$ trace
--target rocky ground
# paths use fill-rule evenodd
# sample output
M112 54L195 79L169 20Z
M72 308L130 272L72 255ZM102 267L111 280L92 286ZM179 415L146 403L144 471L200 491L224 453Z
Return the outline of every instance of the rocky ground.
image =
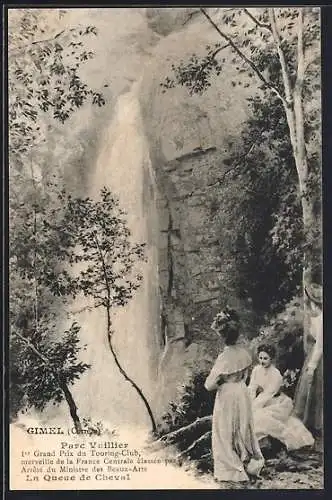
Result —
M323 453L319 451L305 450L291 454L286 454L285 452L281 452L274 458L267 459L260 478L254 482L249 484L228 484L220 485L220 489L324 489Z
M193 423L165 435L160 439L159 444L165 446L173 456L178 458L179 464L188 472L197 476L205 483L209 483L209 487L224 489L324 489L323 448L323 439L317 436L314 447L305 448L291 452L287 452L285 447L277 440L267 437L260 441L260 446L265 459L264 467L259 478L249 483L216 483L213 478L213 463L211 451L211 436L209 415L197 420Z
M248 488L265 489L322 489L324 485L323 457L321 452L300 452L296 454L288 455L282 453L276 458L267 460L265 468L262 472L262 478Z

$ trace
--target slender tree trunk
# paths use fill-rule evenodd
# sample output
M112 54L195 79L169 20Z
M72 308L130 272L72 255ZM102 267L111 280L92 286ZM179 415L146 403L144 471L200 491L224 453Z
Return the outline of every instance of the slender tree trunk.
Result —
M63 391L66 401L68 405L71 417L74 423L75 429L77 434L81 434L82 432L82 427L77 411L77 407L71 392L69 389L68 385L63 381L59 381L60 386L62 391Z
M290 139L298 178L299 194L301 199L303 238L304 236L305 249L303 255L303 267L302 278L304 313L304 320L303 324L304 330L304 334L303 339L305 352L307 348L307 338L310 326L309 313L305 297L304 288L312 282L312 258L308 244L315 217L314 211L313 200L307 196L306 191L308 176L308 170L307 157L304 138L303 115L301 97L294 92L294 107L296 110L285 109L286 116L290 134Z
M125 379L125 380L129 382L136 391L139 396L144 404L150 419L153 433L156 434L157 428L155 420L150 406L143 392L139 387L128 375L120 363L116 353L114 349L112 341L111 320L110 312L111 308L111 286L109 282L108 277L104 256L98 240L96 232L94 234L94 238L99 255L105 282L105 286L107 293L106 305L104 304L106 310L107 326L107 338L109 346L115 362L120 372Z
M57 382L60 388L63 392L70 411L70 414L74 423L77 433L81 433L82 429L81 423L77 413L77 407L73 397L65 380L60 375L55 372L51 372ZM46 356L40 352L32 342L17 332L13 334L26 344L41 361L47 368L49 366L50 362Z
M305 292L305 288L313 282L313 259L312 250L310 247L311 234L315 219L314 204L312 199L306 196L305 188L300 192L301 200L303 223L303 227L305 248L303 254L303 267L302 276L303 298L303 310L304 314L303 329L303 343L304 351L307 352L307 341L310 330L310 308L308 307L308 303ZM306 185L307 178L303 178L303 181ZM303 162L300 157L301 165L303 166Z
M269 11L272 33L276 44L281 67L284 90L286 99L283 103L287 120L290 136L290 140L297 172L299 187L299 192L301 199L303 230L305 249L303 255L303 268L302 279L304 311L304 334L303 339L305 352L307 349L307 339L310 328L310 315L304 291L305 287L311 283L313 278L313 255L310 246L310 238L315 219L314 202L312 198L307 192L307 185L309 172L305 138L303 99L303 87L306 65L303 40L304 12L304 8L299 8L297 24L297 63L296 80L294 86L291 83L289 72L276 21L275 11L272 7Z
M156 424L151 407L145 396L143 392L139 387L128 375L120 363L116 353L113 346L112 339L111 325L110 310L110 306L106 307L107 317L107 337L109 346L115 362L120 372L125 379L125 380L129 382L136 391L139 396L144 404L150 419L153 434L157 434L157 428Z
M305 139L305 135L303 93L303 88L306 64L304 49L304 8L300 8L297 23L297 72L293 98L294 104L294 111L296 131L297 145L295 161L299 177L299 181L302 207L304 236L306 244L303 257L303 293L306 286L313 282L314 256L313 251L309 244L312 240L312 231L315 221L314 201L311 195L307 193L308 186L309 170ZM304 349L307 350L307 340L310 329L310 311L307 305L307 301L304 293Z
M229 43L235 53L245 61L264 84L276 94L283 104L289 130L290 141L296 166L299 185L299 191L301 198L303 229L305 241L305 246L303 268L303 294L304 287L313 281L314 256L310 244L312 228L315 220L314 201L307 192L307 184L309 173L304 128L303 87L306 70L318 55L308 59L308 55L305 51L304 36L304 28L305 8L298 8L297 25L297 63L295 84L291 77L290 68L283 45L282 37L278 23L278 17L275 8L268 8L269 24L260 23L245 9L246 14L259 26L270 31L274 41L280 64L283 90L266 79L259 69L234 42L211 18L202 7L201 11L221 37ZM306 305L307 301L304 298L304 344L306 348L306 340L310 326L310 314Z
M310 332L311 323L310 318L310 309L308 306L308 301L305 292L305 288L313 282L313 278L314 264L313 259L314 257L312 249L310 246L310 242L312 238L311 233L315 223L315 210L313 201L311 197L307 197L305 191L301 193L301 201L303 221L304 240L305 246L303 254L303 269L302 274L303 296L304 312L303 335L304 349L307 353L307 343L308 335Z

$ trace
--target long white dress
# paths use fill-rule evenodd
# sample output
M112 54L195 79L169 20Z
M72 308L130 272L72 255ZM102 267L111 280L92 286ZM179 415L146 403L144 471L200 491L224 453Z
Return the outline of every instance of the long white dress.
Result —
M281 392L282 381L283 381L280 371L272 364L267 369L260 365L256 365L252 372L249 388L253 402L253 411L255 431L256 435L259 440L266 436L270 436L278 440L285 445L288 450L295 450L307 446L312 446L314 443L314 438L299 419L291 415L293 410L293 401L285 394Z
M297 416L309 428L314 431L323 431L323 312L314 317L311 317L311 326L307 340L307 353L301 375L299 380L294 398L294 416ZM309 377L307 369L311 366L311 369L314 373L313 377Z
M252 363L251 357L246 350L238 346L228 346L217 359L205 383L206 390L217 390L213 414L212 427L212 449L214 468L214 476L216 480L234 482L245 481L249 480L247 472L253 475L258 475L263 466L264 462L254 430L252 411L252 404L249 392L244 380L247 369Z

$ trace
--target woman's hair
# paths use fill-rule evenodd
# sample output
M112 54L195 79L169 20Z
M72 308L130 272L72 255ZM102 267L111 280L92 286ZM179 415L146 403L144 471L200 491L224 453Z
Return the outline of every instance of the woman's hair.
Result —
M260 344L258 347L257 351L258 355L260 352L264 352L268 354L272 360L273 359L274 359L276 355L276 349L273 345L267 344Z
M226 345L235 345L238 339L239 335L239 324L237 321L231 320L222 333L221 333L224 339Z
M224 311L217 314L213 322L212 327L215 331L217 331L224 340L226 345L233 345L237 342L239 335L239 328L240 324L238 315L236 311L232 309L227 306Z

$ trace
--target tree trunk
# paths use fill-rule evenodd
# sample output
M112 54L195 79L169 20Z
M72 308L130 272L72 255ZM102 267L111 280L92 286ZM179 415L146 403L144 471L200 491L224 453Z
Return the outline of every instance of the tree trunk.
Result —
M305 139L304 113L303 102L303 88L306 66L304 50L304 9L300 8L297 21L297 64L295 85L291 83L290 71L284 51L281 38L277 24L275 8L268 9L272 33L276 46L280 63L284 94L282 101L284 108L288 125L293 155L296 167L299 185L299 193L301 197L303 229L305 248L303 258L303 276L302 281L304 295L304 287L312 282L313 256L310 247L310 234L315 218L313 199L307 193L307 184L309 172ZM307 302L304 297L304 348L306 351L307 338L310 326L308 314Z
M312 251L310 247L310 233L313 227L315 220L315 212L312 200L307 200L303 195L302 200L303 226L306 246L303 257L304 257L302 278L303 284L304 319L304 328L303 339L305 352L307 352L307 341L311 323L310 320L310 309L308 306L308 301L304 289L313 282L313 273L314 265Z
M212 424L212 415L202 417L198 418L193 422L174 431L172 431L160 437L159 440L165 444L168 445L181 442L182 443L192 443L196 439L207 432L211 430Z
M77 407L72 395L66 382L63 377L54 371L51 371L56 381L60 388L63 392L70 411L70 414L74 423L77 434L82 433L82 428L80 420L77 413ZM23 336L17 332L13 333L28 346L41 361L44 365L48 367L50 363L47 357L42 354L36 347L36 346Z
M303 345L306 353L307 348L307 340L310 329L310 315L304 290L313 281L313 258L312 251L310 247L310 236L315 220L314 202L311 196L307 194L307 183L309 174L304 132L304 117L301 87L302 80L294 90L293 95L294 102L292 111L285 105L285 109L290 135L290 140L298 178L299 192L301 199L304 244L302 281L303 295L303 311L304 315L303 330Z
M74 423L75 429L77 434L81 434L82 432L82 426L79 418L77 412L77 407L70 390L68 386L64 381L60 381L59 383L62 390L64 394L66 401L68 405L71 417Z
M310 329L310 311L304 290L306 286L310 285L313 280L314 259L313 249L311 248L312 232L315 221L314 201L311 195L307 193L309 172L306 148L304 128L304 117L302 91L302 86L303 82L301 78L295 85L294 94L294 112L296 128L296 148L294 152L294 157L298 176L302 210L304 242L305 246L303 254L303 271L302 276L304 313L303 336L304 350L307 351L307 340Z
M185 457L195 458L198 459L211 451L212 443L211 444L212 435L212 431L208 431L198 438L194 440L191 444L179 453L178 458Z
M94 238L99 255L105 282L105 286L107 293L106 303L103 304L106 310L106 314L107 324L106 328L107 340L112 354L117 367L122 375L132 386L136 391L144 404L150 419L152 427L153 434L157 434L157 428L153 414L150 406L147 400L142 391L132 379L128 376L126 372L121 365L118 358L113 346L112 340L111 319L110 310L111 312L111 285L109 282L106 266L103 254L98 239L97 235L94 231Z
M109 307L106 307L107 319L107 337L109 346L115 362L121 374L122 374L126 381L128 381L136 391L142 401L143 401L151 422L152 430L153 434L157 434L157 428L155 420L153 414L152 410L143 392L139 387L128 375L121 365L119 361L116 353L113 346L112 339L111 324L110 311Z
M312 231L315 223L315 218L314 201L311 195L307 191L308 187L309 169L305 138L305 124L303 94L303 88L305 76L306 62L304 47L304 17L305 9L300 7L297 22L297 71L293 94L294 112L296 132L296 148L294 154L299 180L303 219L304 240L305 244L303 259L303 283L304 305L304 350L307 351L307 340L310 329L310 310L304 293L305 287L311 284L313 280L314 262L315 257L311 243L313 239Z

